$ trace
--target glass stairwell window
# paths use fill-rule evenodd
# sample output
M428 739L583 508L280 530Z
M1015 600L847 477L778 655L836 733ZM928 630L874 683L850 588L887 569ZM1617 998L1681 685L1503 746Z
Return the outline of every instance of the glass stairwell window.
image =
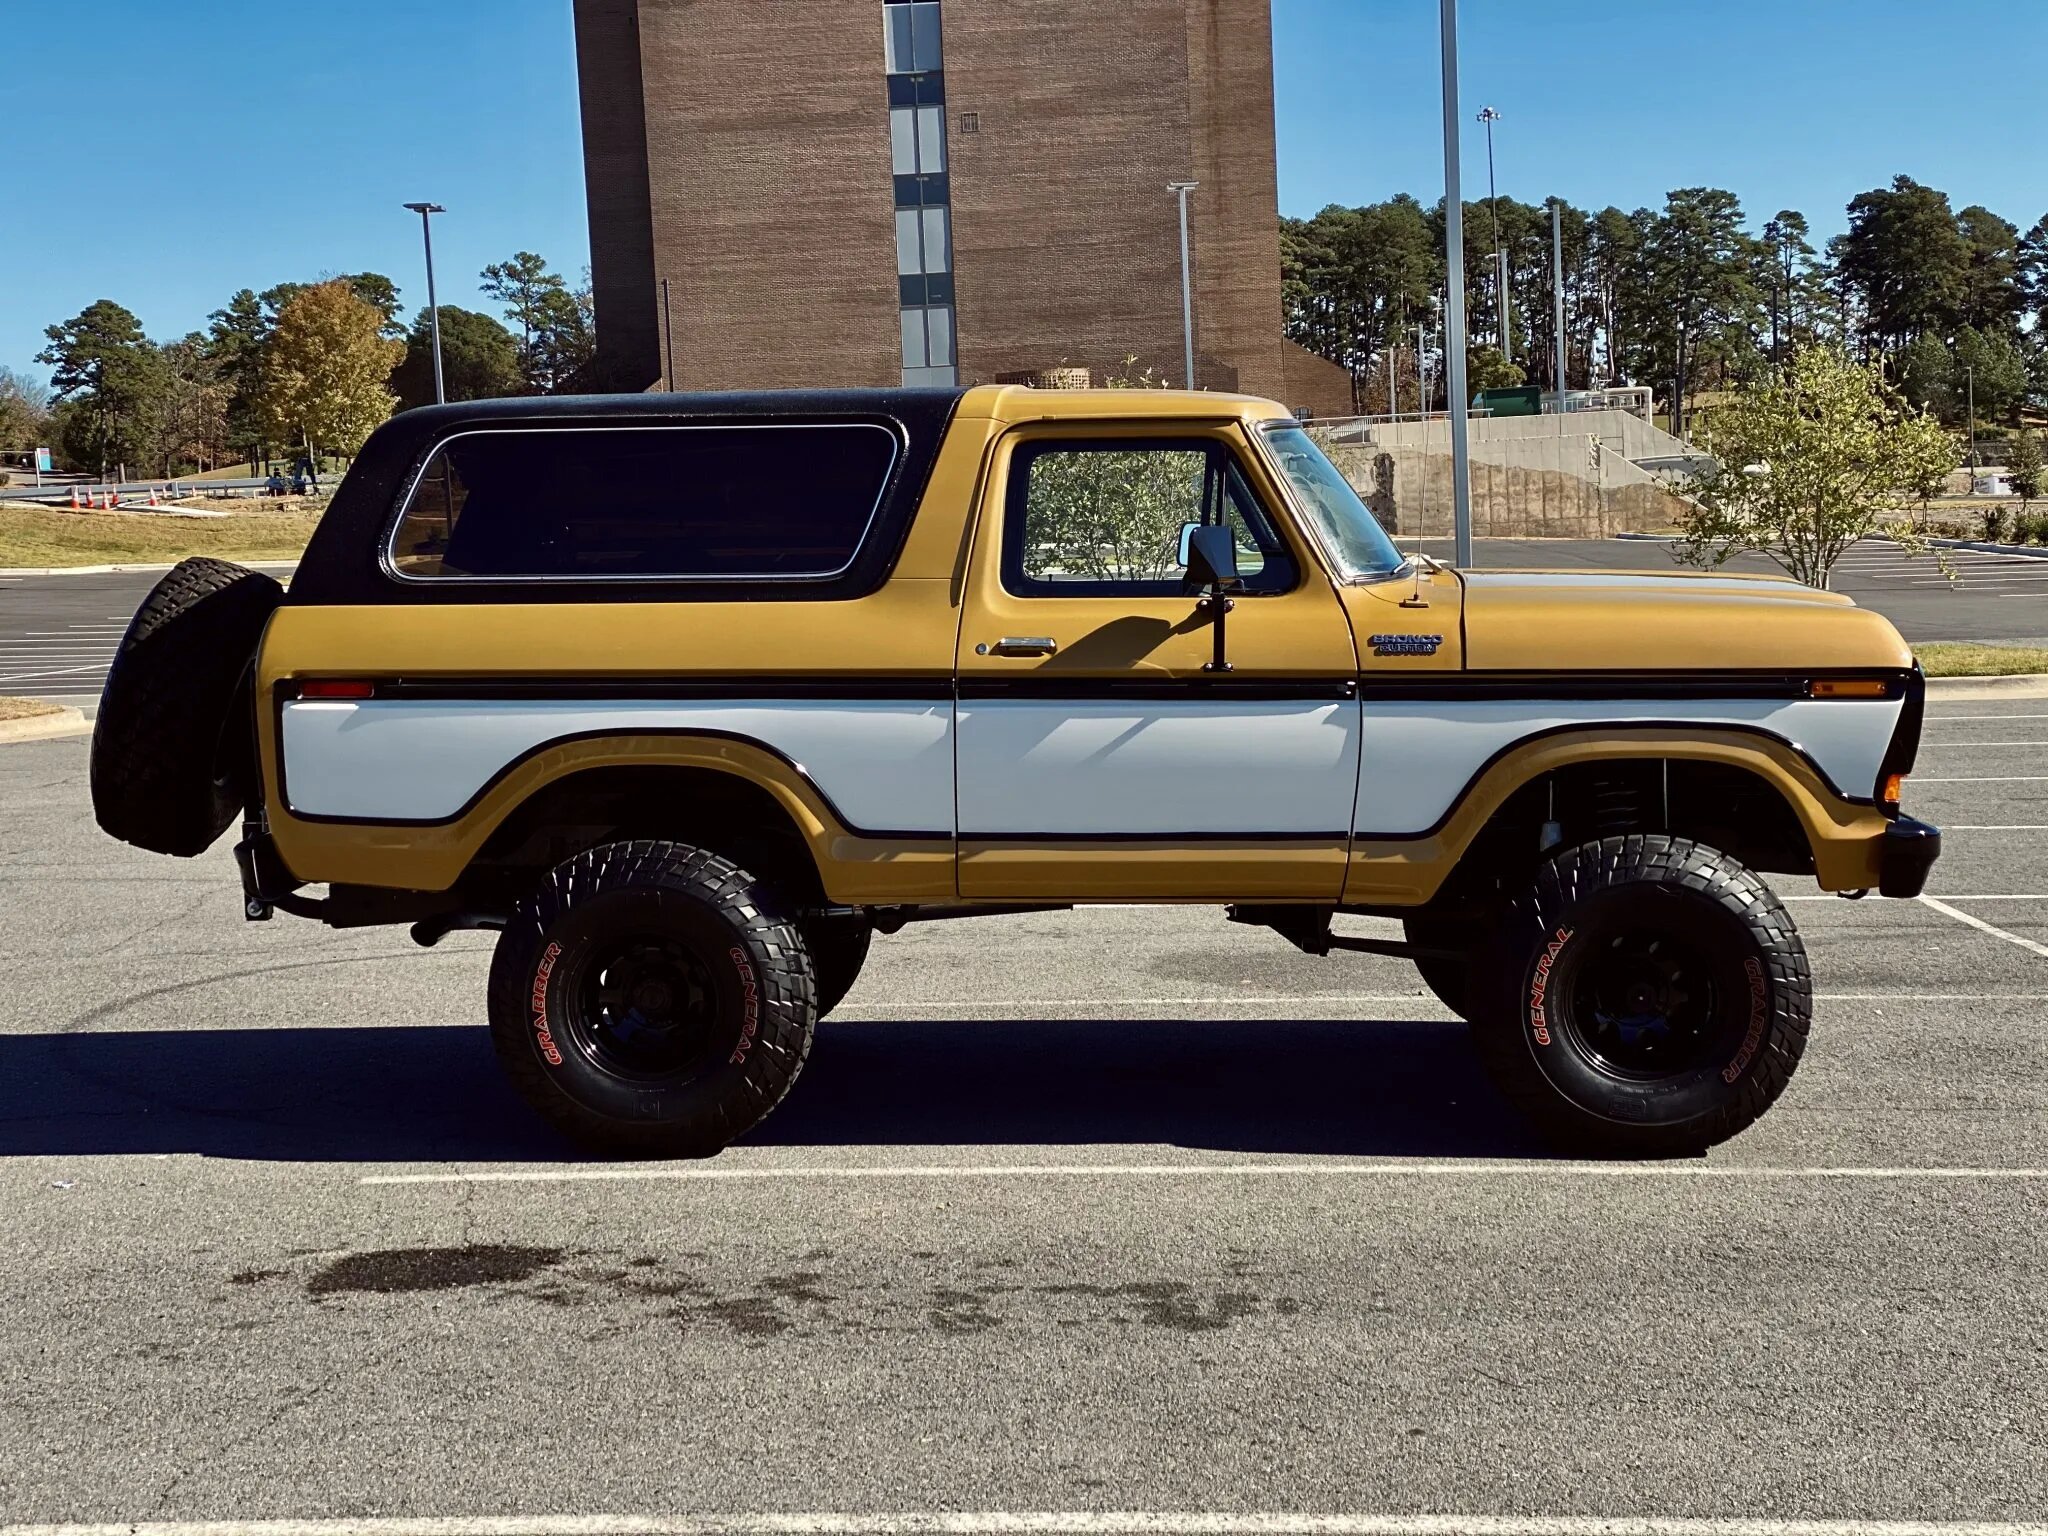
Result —
M883 8L892 167L896 208L897 275L902 336L902 382L907 385L952 386L959 380L954 338L955 320L943 70L941 7L939 0L884 0Z

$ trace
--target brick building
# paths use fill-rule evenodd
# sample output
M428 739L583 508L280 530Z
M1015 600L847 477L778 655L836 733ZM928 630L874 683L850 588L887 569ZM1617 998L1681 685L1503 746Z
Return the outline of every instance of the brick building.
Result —
M1176 179L1200 183L1191 197L1198 384L1273 396L1324 415L1349 409L1348 376L1282 339L1269 0L634 0L575 0L601 377L615 389L989 382L1066 367L1103 379L1132 365L1181 383L1183 357Z

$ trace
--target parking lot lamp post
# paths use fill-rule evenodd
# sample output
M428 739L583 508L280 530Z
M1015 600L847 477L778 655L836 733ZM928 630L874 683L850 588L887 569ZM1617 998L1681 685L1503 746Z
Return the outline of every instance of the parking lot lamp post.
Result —
M430 219L433 214L445 212L444 207L428 202L412 202L403 205L407 210L419 213L422 221L430 317L435 398L437 403L446 403L441 341L432 252Z
M1966 366L1967 410L1967 426L1969 445L1969 458L1971 474L1971 491L1975 492L1975 473L1978 467L1977 448L1974 425L1974 366Z
M1457 36L1457 0L1440 0L1440 43L1442 58L1442 99L1445 169L1447 302L1444 344L1453 467L1453 513L1456 565L1469 568L1473 557L1471 520L1466 349L1466 303L1464 278Z
M1192 390L1196 387L1195 376L1193 314L1190 274L1189 211L1189 194L1200 184L1192 179L1170 182L1167 189L1177 195L1179 210L1179 241L1184 339L1185 388Z
M1477 120L1484 124L1486 132L1489 191L1489 205L1494 261L1494 277L1498 315L1497 333L1504 359L1512 362L1511 323L1509 317L1507 291L1507 269L1499 233L1493 145L1493 124L1503 118L1497 109L1487 105L1480 110Z

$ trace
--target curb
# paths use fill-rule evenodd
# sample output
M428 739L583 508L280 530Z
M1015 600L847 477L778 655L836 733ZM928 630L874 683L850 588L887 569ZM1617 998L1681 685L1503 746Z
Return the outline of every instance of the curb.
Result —
M2048 559L2048 549L2041 546L2025 546L1966 539L1932 538L1927 541L1935 547L1957 549L2033 559Z
M1961 698L1982 697L2016 699L2048 699L2048 674L1929 678L1925 684L1930 698Z
M74 706L65 706L51 713L0 722L0 745L81 735L91 730L81 710Z
M168 572L176 567L174 563L105 564L57 567L25 568L0 568L0 577L33 577ZM240 562L252 570L293 571L299 562L295 561Z

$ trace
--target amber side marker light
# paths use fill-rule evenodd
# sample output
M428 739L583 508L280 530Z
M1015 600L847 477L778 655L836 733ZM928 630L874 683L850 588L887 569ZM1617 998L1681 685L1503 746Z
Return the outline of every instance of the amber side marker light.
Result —
M1807 694L1814 698L1882 698L1889 696L1890 685L1881 679L1812 679L1807 684Z
M298 684L298 698L305 700L363 700L373 697L373 685L366 681L340 680L308 680Z
M1903 775L1894 773L1887 776L1883 784L1882 797L1883 803L1894 806L1899 805L1902 799Z

